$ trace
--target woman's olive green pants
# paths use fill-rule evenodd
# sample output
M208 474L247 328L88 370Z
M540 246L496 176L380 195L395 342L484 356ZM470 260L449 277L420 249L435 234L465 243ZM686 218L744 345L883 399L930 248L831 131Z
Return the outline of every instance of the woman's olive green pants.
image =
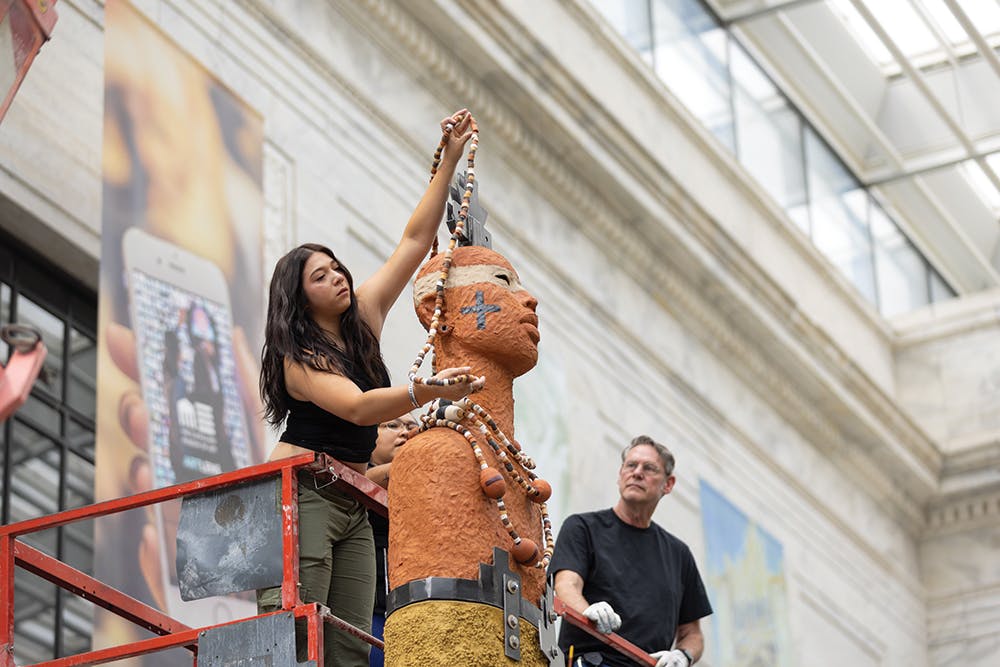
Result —
M371 630L375 580L374 547L372 532L365 507L358 501L329 487L317 489L313 475L300 470L298 478L299 548L299 596L304 603L318 602L327 606L334 615L367 632ZM328 624L324 624L324 667L368 667L368 644ZM259 613L281 609L281 588L258 590L257 599ZM300 619L296 624L297 657L300 662L307 660L306 625Z

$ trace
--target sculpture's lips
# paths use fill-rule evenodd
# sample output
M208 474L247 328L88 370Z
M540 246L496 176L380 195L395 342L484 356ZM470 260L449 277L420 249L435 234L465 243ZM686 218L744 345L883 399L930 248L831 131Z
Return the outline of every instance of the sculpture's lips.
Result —
M540 334L538 330L538 316L532 313L522 318L519 323L528 325L527 332L533 343L537 344L540 340Z

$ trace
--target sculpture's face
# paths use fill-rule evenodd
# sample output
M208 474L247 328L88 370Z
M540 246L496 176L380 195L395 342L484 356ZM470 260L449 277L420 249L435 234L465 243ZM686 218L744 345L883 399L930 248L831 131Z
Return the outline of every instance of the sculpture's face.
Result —
M536 312L537 301L520 283L516 272L507 265L478 265L462 268L481 275L475 277L476 282L449 288L446 293L447 321L452 330L450 336L467 348L499 362L516 376L524 374L537 363L538 345L540 337Z
M445 313L442 321L449 329L439 333L463 348L491 359L511 371L515 377L525 373L537 363L539 335L538 320L536 313L537 301L521 284L516 272L503 256L483 248L460 248L456 253L456 260L450 271L445 293ZM419 279L417 286L418 294L428 295L426 279ZM432 308L434 296L429 296Z

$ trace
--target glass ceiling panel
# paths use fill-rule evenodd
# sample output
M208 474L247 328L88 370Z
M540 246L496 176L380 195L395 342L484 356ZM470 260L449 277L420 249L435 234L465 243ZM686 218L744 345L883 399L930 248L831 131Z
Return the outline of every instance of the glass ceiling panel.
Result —
M939 38L948 41L947 47L966 55L977 51L974 43L943 0L864 0L864 5L903 53L920 68L945 60L947 55ZM891 73L896 69L892 55L855 7L852 0L828 0L829 7L844 21L874 62ZM1000 38L1000 4L996 0L956 0L979 32L995 47Z
M892 56L875 33L871 29L869 25L857 11L850 0L830 0L830 6L836 15L838 15L855 35L862 46L873 60L881 66L893 63Z
M977 29L982 35L988 36L1000 33L1000 5L994 0L957 0L959 4Z
M960 171L967 181L983 202L988 207L995 211L1000 210L1000 194L979 165L973 160L968 160L959 164ZM986 159L997 157L997 153Z
M1000 174L1000 152L989 154L985 159L987 163L993 170L995 174Z
M940 43L933 33L924 22L909 0L879 0L875 2L865 2L866 6L875 17L894 42L907 57L912 58L940 49Z
M943 0L913 0L921 5L952 46L957 46L970 41L968 35L958 22L949 8L944 4Z

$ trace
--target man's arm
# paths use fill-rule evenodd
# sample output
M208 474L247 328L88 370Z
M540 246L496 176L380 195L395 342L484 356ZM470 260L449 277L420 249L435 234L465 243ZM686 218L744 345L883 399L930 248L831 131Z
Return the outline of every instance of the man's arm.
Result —
M663 650L650 654L656 661L656 667L690 667L701 658L703 651L703 637L700 627L700 619L689 623L679 625L675 635L675 648L671 650Z
M695 663L701 658L704 647L704 640L702 632L700 628L700 620L696 620L691 622L679 625L677 629L675 645L677 649L683 649L690 653Z
M608 602L600 601L590 605L583 596L584 580L579 574L571 570L562 569L556 573L554 585L556 594L567 606L580 613L594 623L598 631L605 634L609 634L619 629L621 625L621 619Z
M589 605L583 594L584 580L579 574L571 570L563 570L557 571L554 581L555 594L568 606L578 612L582 613Z

